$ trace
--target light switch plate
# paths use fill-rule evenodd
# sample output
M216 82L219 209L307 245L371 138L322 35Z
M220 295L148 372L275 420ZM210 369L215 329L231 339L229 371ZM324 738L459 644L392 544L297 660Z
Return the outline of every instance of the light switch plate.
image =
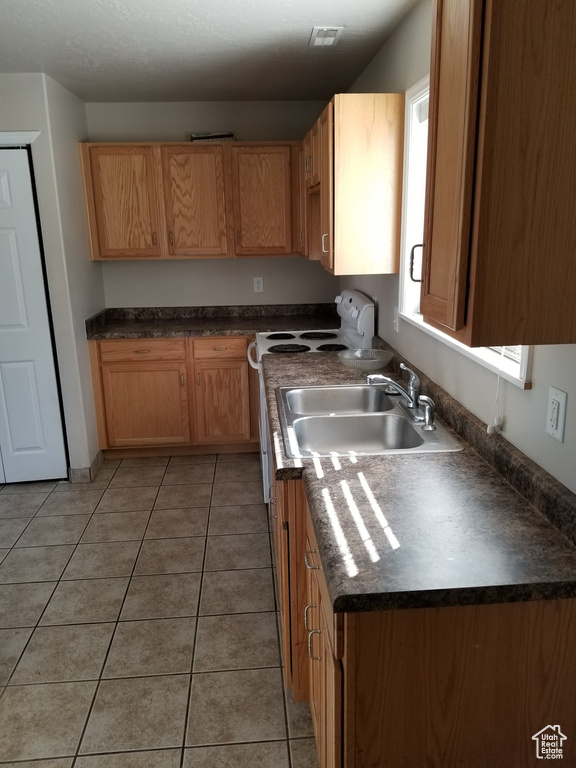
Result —
M560 442L564 442L564 438L566 411L567 393L557 388L550 386L549 393L546 426L546 433L550 435Z

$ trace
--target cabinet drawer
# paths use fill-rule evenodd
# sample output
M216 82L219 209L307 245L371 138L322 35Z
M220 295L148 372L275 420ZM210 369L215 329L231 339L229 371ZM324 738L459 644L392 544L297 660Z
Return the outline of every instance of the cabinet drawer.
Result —
M312 569L320 592L321 600L321 608L332 651L336 658L342 658L344 649L343 620L344 614L333 612L327 585L321 564L317 542L309 511L307 517L307 541L308 545L305 559L306 567Z
M243 337L234 337L214 337L194 340L194 359L224 358L228 359L233 358L246 359L247 353L247 338Z
M185 340L159 340L141 339L139 340L127 340L103 341L99 343L100 355L101 362L106 363L116 362L173 361L185 359Z

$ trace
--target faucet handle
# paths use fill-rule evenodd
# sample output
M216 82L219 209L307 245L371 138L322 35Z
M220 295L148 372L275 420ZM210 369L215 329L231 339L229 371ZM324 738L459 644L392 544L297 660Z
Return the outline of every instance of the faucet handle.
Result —
M420 380L416 373L405 365L405 364L401 362L399 367L404 370L409 374L409 381L408 385L409 389L415 390L419 391L421 386Z
M421 382L418 376L409 368L404 363L400 363L400 368L409 374L409 380L407 388L408 394L411 402L409 405L410 408L417 408L418 404L421 386Z

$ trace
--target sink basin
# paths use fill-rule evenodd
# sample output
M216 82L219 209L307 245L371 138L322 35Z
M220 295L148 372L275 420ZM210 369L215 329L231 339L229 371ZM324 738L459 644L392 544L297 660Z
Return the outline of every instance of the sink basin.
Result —
M385 395L383 388L369 385L346 386L280 387L276 391L281 426L286 454L292 458L304 458L313 457L428 453L461 451L462 447L441 424L437 423L434 431L422 430L422 424L412 422L395 400Z
M287 388L280 388L281 394L285 393L285 398L288 409L294 413L305 415L339 414L344 413L350 414L389 411L395 406L392 400L384 394L384 389L377 386L366 385L348 386L342 386Z
M329 416L312 416L296 419L293 424L294 435L301 454L318 455L342 455L359 454L368 455L414 448L422 445L424 441L404 416L398 415L376 413L372 414L344 415L339 417Z

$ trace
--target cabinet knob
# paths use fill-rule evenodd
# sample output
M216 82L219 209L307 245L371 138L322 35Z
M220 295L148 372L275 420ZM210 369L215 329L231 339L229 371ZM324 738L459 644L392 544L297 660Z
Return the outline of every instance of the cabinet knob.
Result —
M321 248L323 253L329 253L329 252L325 247L325 238L328 237L328 233L326 233L322 235Z
M169 239L170 245L173 245L173 233L171 232L169 232Z
M185 384L184 376L183 372L180 376L180 381L182 388Z
M135 350L135 354L147 354L151 351L148 349L137 349L139 350Z
M236 235L237 243L240 244L241 240L240 236L240 232L238 231Z
M157 239L156 232L153 232L152 235L152 241L153 245L156 245L157 243Z

